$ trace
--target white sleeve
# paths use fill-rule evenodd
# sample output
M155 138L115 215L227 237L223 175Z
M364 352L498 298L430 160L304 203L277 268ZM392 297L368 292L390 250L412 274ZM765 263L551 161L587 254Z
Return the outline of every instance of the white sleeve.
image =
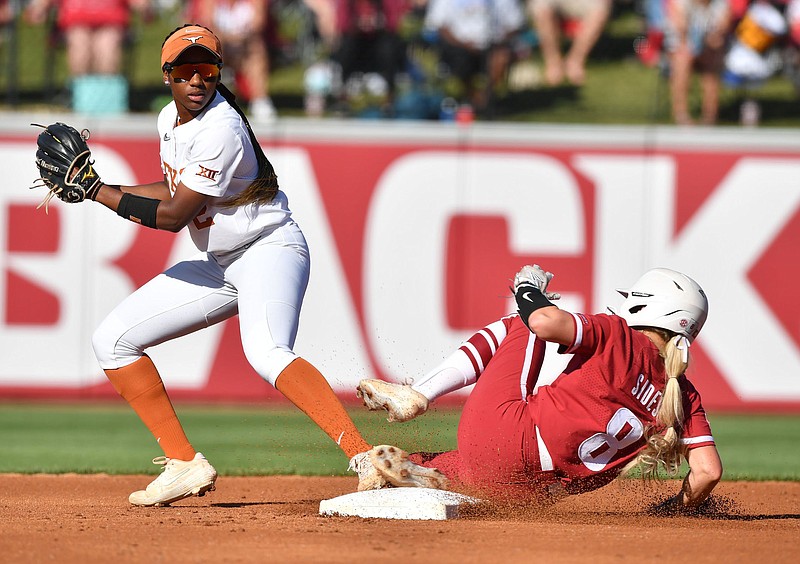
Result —
M210 133L206 131L196 137L191 143L187 151L187 160L181 175L181 182L190 189L203 194L215 197L221 197L225 194L244 154L244 147L238 134L230 128L224 127Z
M483 371L508 332L506 324L507 317L488 325L473 335L466 341L452 354L439 365L424 376L412 383L412 388L421 393L430 401L449 393L475 383L478 377Z

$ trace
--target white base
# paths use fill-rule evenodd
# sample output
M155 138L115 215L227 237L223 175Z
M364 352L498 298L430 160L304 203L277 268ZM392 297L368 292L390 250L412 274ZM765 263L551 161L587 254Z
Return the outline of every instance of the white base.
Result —
M481 500L457 493L427 488L386 488L346 494L332 499L321 500L319 514L324 515L355 516L365 518L403 519L414 520L444 520L457 518L459 506L465 503L476 503Z

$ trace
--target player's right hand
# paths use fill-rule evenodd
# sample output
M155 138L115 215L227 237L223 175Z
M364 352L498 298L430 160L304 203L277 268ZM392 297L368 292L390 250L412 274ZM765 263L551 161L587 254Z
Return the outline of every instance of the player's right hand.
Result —
M513 290L516 296L519 287L524 284L532 285L538 289L548 300L556 300L561 298L560 293L548 292L547 287L555 274L546 271L536 264L524 266L514 277Z

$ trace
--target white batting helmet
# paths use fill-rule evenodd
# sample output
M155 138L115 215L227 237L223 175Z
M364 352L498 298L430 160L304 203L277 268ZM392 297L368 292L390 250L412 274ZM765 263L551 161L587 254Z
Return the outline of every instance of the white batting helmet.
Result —
M698 335L706 320L708 312L708 301L704 291L693 279L679 272L664 268L656 268L647 272L628 290L616 290L626 298L621 305L619 314L630 327L653 327L665 329L686 337L690 342Z

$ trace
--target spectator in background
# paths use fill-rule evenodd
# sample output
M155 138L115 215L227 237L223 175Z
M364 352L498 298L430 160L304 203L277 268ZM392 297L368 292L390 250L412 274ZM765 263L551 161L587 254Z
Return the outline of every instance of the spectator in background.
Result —
M661 62L664 37L666 25L666 3L670 0L641 0L644 18L645 35L644 40L639 42L635 47L637 55L644 64L651 67L655 66Z
M733 22L730 43L725 56L723 78L727 85L738 89L744 98L740 107L740 120L742 125L749 126L759 125L761 110L753 92L763 86L764 82L783 69L786 75L795 83L797 54L788 38L790 31L790 13L784 0L757 0L741 7L733 6Z
M253 120L258 123L270 123L276 119L277 113L269 94L269 58L265 39L267 20L267 0L200 0L197 22L211 28L225 46L225 55L226 67L233 72L237 95L249 102L249 112Z
M788 28L788 42L786 54L787 75L791 81L795 89L796 93L800 95L800 0L788 0L786 8L786 17Z
M800 45L800 1L796 0L787 0L786 7L786 16L791 42L796 45Z
M27 16L32 23L40 24L46 21L49 10L54 7L57 9L57 25L65 35L69 71L72 78L91 74L108 75L120 75L124 41L129 26L132 8L146 13L149 8L149 0L32 0L27 9Z
M742 18L747 11L750 5L759 0L728 0L728 4L731 11L732 25L733 27ZM783 0L776 0L776 2L785 3ZM663 0L661 1L668 2L673 0Z
M733 13L735 23L732 27L731 39L725 60L725 77L727 82L734 86L748 85L753 86L758 85L775 74L782 67L780 48L789 31L788 9L784 15L784 2L759 0L750 3L742 14Z
M601 35L610 16L612 5L612 0L527 0L532 21L539 38L545 69L545 81L552 86L557 86L565 80L574 85L579 86L584 84L586 76L585 68L588 57ZM571 42L570 49L564 57L561 52L562 28L571 24L577 27Z
M678 125L689 125L693 123L689 108L689 94L692 75L695 70L699 73L702 100L701 107L701 120L704 125L711 125L717 122L719 103L719 93L724 60L726 43L731 21L731 13L728 0L671 0L668 12L668 25L665 40L665 46L670 55L670 84L673 119Z
M337 37L336 20L336 0L303 0L303 2L313 15L315 27L320 38L326 47L331 48L335 43Z
M429 0L424 26L437 35L440 60L459 81L464 93L464 101L468 101L479 111L486 110L489 90L479 81L488 79L488 88L493 89L503 84L511 61L512 53L510 42L514 35L520 31L525 22L524 13L518 0Z
M385 82L386 88L385 113L391 111L395 95L397 74L404 69L406 60L406 43L398 33L401 20L409 8L408 0L336 0L336 45L332 57L341 67L341 79L343 86L354 73L377 73ZM347 89L343 87L340 101L346 103Z
M14 14L9 0L0 0L0 26L4 26L14 20Z

